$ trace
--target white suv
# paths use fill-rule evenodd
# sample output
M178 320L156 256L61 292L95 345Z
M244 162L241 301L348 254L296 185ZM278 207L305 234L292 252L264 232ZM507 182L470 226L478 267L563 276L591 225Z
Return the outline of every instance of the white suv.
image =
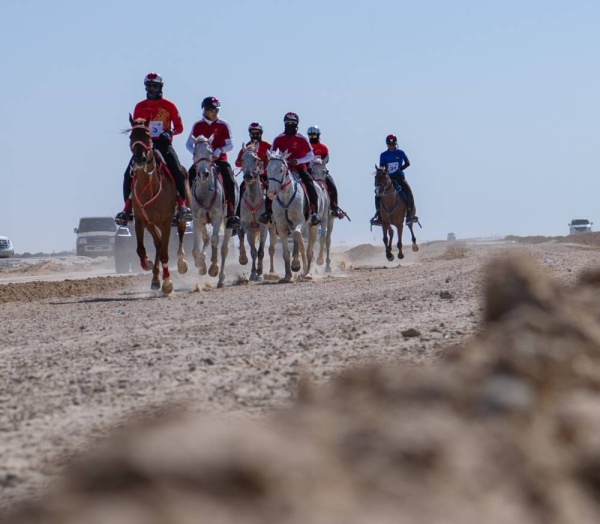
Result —
M572 219L571 223L568 224L570 234L586 232L591 232L591 226L594 224L587 219Z

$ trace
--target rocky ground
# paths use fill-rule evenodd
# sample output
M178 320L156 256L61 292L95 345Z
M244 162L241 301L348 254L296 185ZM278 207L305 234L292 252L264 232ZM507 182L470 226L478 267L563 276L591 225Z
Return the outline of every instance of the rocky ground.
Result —
M0 364L0 505L6 522L209 522L213 523L428 522L596 522L600 472L597 394L600 384L600 331L596 293L600 236L593 233L554 238L540 237L426 243L402 261L388 262L380 246L363 245L336 249L332 274L314 273L314 281L285 284L247 282L248 270L230 261L226 286L217 290L212 279L195 274L174 277L175 293L167 298L150 290L150 275L114 276L105 262L81 270L53 260L26 264L0 264L0 321L3 328ZM69 279L45 279L63 272Z

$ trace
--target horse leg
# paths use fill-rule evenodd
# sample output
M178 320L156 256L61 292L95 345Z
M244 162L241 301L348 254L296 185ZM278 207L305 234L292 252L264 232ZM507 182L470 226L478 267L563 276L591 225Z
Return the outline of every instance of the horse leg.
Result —
M314 256L314 247L316 243L319 226L310 226L308 231L309 231L308 245L306 249L302 250L306 253L306 256L303 256L303 262L305 270L304 273L304 278L310 280L312 279L311 271L311 267ZM304 241L302 237L302 246L304 246Z
M260 277L263 273L263 262L265 251L265 246L267 234L266 226L261 225L258 232L258 242L259 242L257 254L257 275Z
M383 240L385 248L386 254L387 261L391 261L395 258L391 250L391 244L393 236L393 231L389 225L390 224L385 224L382 226L383 230Z
M243 224L239 231L238 236L240 244L239 247L240 252L239 257L239 262L241 265L245 265L248 263L248 259L245 246L244 240L244 236L247 235L248 239L248 243L250 244L250 232L245 232L246 228Z
M403 226L401 221L400 225L396 226L397 228L398 240L397 244L398 252L398 259L403 259L404 255L402 251L402 238Z
M184 245L184 236L186 228L186 222L179 222L177 227L178 231L179 242L177 255L178 259L177 263L178 271L181 275L187 273L188 269L188 264L185 258Z
M225 229L224 236L221 247L221 268L218 281L217 287L221 289L224 285L225 275L225 264L228 253L230 238L231 240L232 230L230 229Z
M219 272L218 259L219 228L218 224L222 223L220 221L213 224L213 230L211 238L211 263L208 272L209 276L213 277L217 276Z
M258 280L257 262L258 252L256 245L257 240L258 232L257 230L253 229L248 237L248 241L250 248L251 255L252 261L252 265L250 279L252 281Z
M325 242L326 246L326 262L325 273L331 273L331 266L330 251L332 231L335 219L334 217L330 216L328 219L327 230Z
M275 272L274 267L274 261L275 245L277 240L275 228L271 226L272 227L268 227L269 241L269 246L270 268L269 273L273 274Z
M152 263L147 257L146 250L144 244L144 234L145 226L143 220L135 220L135 228L137 244L137 248L136 250L137 254L140 259L140 263L143 270L148 271L152 270Z
M160 243L157 247L157 258L159 258L162 265L163 273L162 278L163 276L162 290L165 295L169 295L173 290L173 285L170 277L170 273L168 265L169 257L169 251L170 223L168 223L160 229Z
M292 235L293 237L293 248L291 266L292 271L297 272L301 270L302 266L299 257L300 243L303 239L302 238L302 233L300 229L295 229ZM303 260L304 262L304 255Z
M413 225L412 223L408 225L411 235L412 246L412 250L413 252L417 252L419 249L413 229Z
M324 223L323 221L319 231L319 252L316 261L317 266L323 265L324 261L325 234ZM328 217L323 217L324 222Z
M163 258L161 251L162 239L161 240L162 232L158 228L158 226L153 226L150 230L154 241L155 249L155 258L152 269L151 289L156 290L160 289L160 267L159 262L161 262ZM167 260L168 262L168 255Z
M284 220L282 225L278 225L282 222L276 222L277 233L281 242L284 262L285 272L285 276L278 281L281 283L288 283L292 281L292 275L290 259L290 253L288 243L288 239L287 224Z

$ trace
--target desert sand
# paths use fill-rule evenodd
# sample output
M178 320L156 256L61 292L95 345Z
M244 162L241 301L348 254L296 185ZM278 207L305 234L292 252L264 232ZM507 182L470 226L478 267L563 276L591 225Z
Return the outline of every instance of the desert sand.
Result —
M600 235L592 233L555 238L533 237L425 243L401 261L387 262L382 245L337 246L331 275L316 269L313 281L279 285L275 281L247 282L248 267L238 266L233 252L224 289L216 289L215 279L198 275L192 266L186 276L174 276L175 292L168 298L150 290L150 274L115 276L108 261L80 263L46 260L38 263L0 264L0 322L3 334L0 355L0 510L5 522L175 523L476 522L597 522L600 464L599 416L600 332L595 268L599 262Z

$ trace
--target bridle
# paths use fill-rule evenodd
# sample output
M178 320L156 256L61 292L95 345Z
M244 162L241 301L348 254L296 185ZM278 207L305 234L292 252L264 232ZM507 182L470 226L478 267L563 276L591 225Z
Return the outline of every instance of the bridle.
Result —
M267 178L268 181L272 181L279 185L279 189L274 195L277 196L286 188L292 183L292 178L289 173L289 169L287 164L284 159L280 158L272 158L269 163L270 166L274 161L281 162L282 166L282 171L283 175L281 180L271 176ZM287 181L284 180L287 178Z
M385 181L381 182L375 184L375 194L379 197L383 197L391 195L395 195L395 203L391 210L386 208L382 199L380 206L382 211L386 213L388 216L393 214L398 207L402 201L393 183L391 178L387 172L378 170L376 174L376 178L381 172L385 177Z
M145 140L135 140L129 144L133 157L131 163L131 168L134 170L138 170L135 150L136 146L139 146L146 150L146 154L142 155L144 162L144 167L143 172L151 177L156 172L157 168L156 162L154 156L153 148L148 127L143 124L136 124L131 129L133 136L133 131L137 129L143 129L146 135ZM151 170L148 170L149 166L153 166Z

